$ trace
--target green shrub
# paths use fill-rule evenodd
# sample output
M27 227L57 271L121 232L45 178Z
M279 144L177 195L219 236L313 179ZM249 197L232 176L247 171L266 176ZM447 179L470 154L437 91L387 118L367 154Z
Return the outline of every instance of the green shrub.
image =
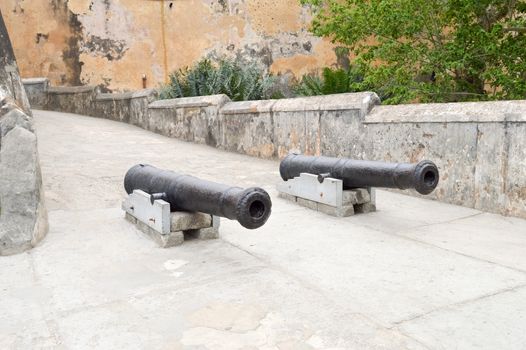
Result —
M343 93L360 91L364 88L362 85L363 80L362 76L355 68L347 69L332 69L327 67L322 70L321 76L314 74L308 74L303 76L298 84L294 87L294 91L297 95L306 96L321 95Z
M172 73L168 84L162 87L160 94L161 99L220 94L224 94L230 97L233 101L256 100L280 96L273 89L275 78L267 74L262 74L260 70L255 65L243 63L238 60L222 59L217 62L213 62L208 59L203 59L197 63L194 67L182 69Z

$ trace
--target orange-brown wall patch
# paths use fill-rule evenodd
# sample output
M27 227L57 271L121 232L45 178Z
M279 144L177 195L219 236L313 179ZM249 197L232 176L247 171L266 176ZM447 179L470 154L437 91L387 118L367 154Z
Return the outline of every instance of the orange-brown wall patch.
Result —
M176 1L162 0L57 0L49 1L1 0L0 7L10 33L22 74L26 77L48 77L53 85L75 85L80 84L99 85L110 90L134 90L142 87L142 76L146 74L148 87L159 87L169 72L192 65L201 58L240 57L276 74L301 75L335 63L336 59L332 44L309 33L308 28L310 19L308 10L300 6L299 0L182 0Z

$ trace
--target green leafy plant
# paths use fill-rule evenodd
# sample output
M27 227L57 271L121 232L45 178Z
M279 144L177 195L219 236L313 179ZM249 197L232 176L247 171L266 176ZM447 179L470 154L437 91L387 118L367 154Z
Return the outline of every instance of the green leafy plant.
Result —
M194 67L179 70L171 74L169 83L161 88L160 97L162 99L219 94L225 94L235 101L252 100L258 100L278 96L273 89L275 78L267 74L263 74L255 65L241 62L237 60L222 59L217 62L213 62L207 59L203 59L197 63Z
M318 75L314 74L307 74L302 77L298 84L293 87L293 91L296 95L305 96L323 95L323 82L322 78Z
M526 1L521 0L300 0L304 4L310 5L315 14L311 29L315 34L331 38L333 42L349 49L355 56L353 63L362 74L363 80L358 87L373 90L384 96L387 103L397 103L411 101L452 101L526 98Z
M298 95L306 96L331 94L351 92L361 91L362 87L363 78L359 71L353 68L349 69L332 69L327 67L322 70L321 76L317 74L308 74L303 76L299 82L294 88L294 92Z

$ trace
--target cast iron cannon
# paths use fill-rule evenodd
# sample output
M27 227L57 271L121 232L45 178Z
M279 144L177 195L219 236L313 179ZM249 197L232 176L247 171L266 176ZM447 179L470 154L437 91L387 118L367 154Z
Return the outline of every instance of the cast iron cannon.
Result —
M124 178L125 191L129 194L136 190L141 190L151 195L152 200L157 199L163 199L170 204L171 211L180 210L194 212L202 212L239 221L241 225L249 229L254 229L263 225L271 214L271 200L267 192L260 188L255 187L244 189L199 179L192 176L179 174L171 171L163 170L149 165L139 164L129 169Z
M299 176L301 172L317 175L321 183L324 177L330 177L342 180L345 188L376 187L408 189L412 188L422 194L430 194L436 187L439 180L439 170L433 162L426 160L414 164L406 163L393 163L339 158L307 156L296 154L290 154L280 163L280 172L282 179L286 181Z

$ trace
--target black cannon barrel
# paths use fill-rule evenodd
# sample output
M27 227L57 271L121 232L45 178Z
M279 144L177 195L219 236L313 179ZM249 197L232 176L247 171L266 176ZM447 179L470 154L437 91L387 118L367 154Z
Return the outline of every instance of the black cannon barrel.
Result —
M296 154L291 154L282 160L280 167L280 172L282 179L286 181L300 175L300 173L309 173L325 177L329 176L343 181L344 187L348 188L369 187L377 187L407 189L413 188L421 194L430 194L436 187L439 180L439 174L438 169L433 162L426 160L414 164L406 163L392 163L375 161L359 160L340 158L307 156Z
M171 204L171 211L180 210L195 212L202 212L239 221L241 225L249 229L254 229L263 225L270 215L272 202L269 195L263 189L255 187L246 189L239 188L200 179L192 176L179 174L171 171L159 169L150 165L140 164L129 169L124 178L125 191L129 194L138 189L150 194L156 194L156 198L162 198Z

